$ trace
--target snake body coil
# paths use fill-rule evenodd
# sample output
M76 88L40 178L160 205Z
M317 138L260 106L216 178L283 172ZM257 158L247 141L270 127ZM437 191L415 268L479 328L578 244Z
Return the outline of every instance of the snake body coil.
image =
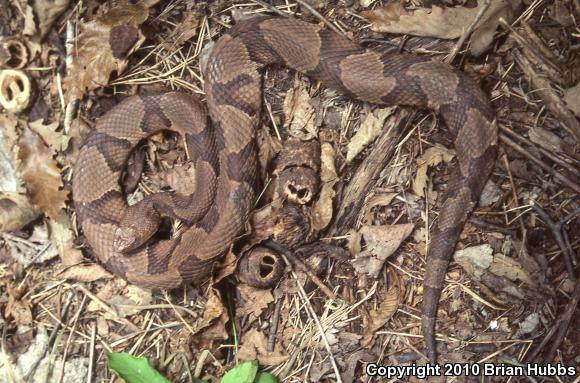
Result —
M434 332L436 310L449 261L459 235L491 172L496 156L497 131L493 110L486 96L469 77L441 62L409 54L379 53L364 49L338 34L315 25L296 20L265 17L252 19L238 24L216 42L205 67L205 89L211 125L206 126L204 108L192 97L178 93L141 97L135 96L125 100L101 118L83 146L74 172L73 195L78 218L88 242L96 255L111 271L138 285L151 288L173 288L188 282L196 282L206 278L244 226L253 205L257 174L255 130L261 110L262 96L260 67L270 64L280 64L299 71L329 87L360 100L383 105L406 105L430 108L440 113L453 136L457 155L457 164L444 196L444 200L438 219L434 224L425 277L422 324L430 360L436 360ZM160 192L141 203L145 207L129 217L156 216L167 214L178 217L192 224L179 238L148 243L127 254L119 252L120 222L126 218L127 206L118 180L131 151L139 141L152 134L166 129L178 131L185 137L191 158L196 167L196 192L189 196Z

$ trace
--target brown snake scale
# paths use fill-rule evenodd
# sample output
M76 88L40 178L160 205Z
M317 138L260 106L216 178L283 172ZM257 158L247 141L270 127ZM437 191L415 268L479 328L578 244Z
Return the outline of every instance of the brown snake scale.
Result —
M259 71L263 65L280 64L299 71L329 87L360 100L383 105L406 105L431 108L440 114L453 135L457 156L457 165L445 193L439 216L433 225L424 286L422 325L429 358L436 361L434 330L436 310L448 264L463 225L474 207L494 165L497 149L497 131L493 110L488 99L475 83L462 73L441 62L409 54L379 53L364 49L336 33L299 20L262 17L240 22L217 41L204 68L205 89L209 115L213 124L207 124L204 109L196 99L183 93L169 93L157 96L136 96L126 99L101 118L83 146L74 170L73 194L78 220L93 251L108 269L135 284L153 289L168 289L207 278L237 235L242 231L253 205L257 180L257 150L254 138L262 103L261 75ZM185 138L189 154L196 168L196 189L192 196L166 192L152 195L131 208L127 207L119 181L129 155L138 142L150 135L165 129L177 131ZM190 225L177 239L141 243L155 232L159 217L165 215L178 217Z

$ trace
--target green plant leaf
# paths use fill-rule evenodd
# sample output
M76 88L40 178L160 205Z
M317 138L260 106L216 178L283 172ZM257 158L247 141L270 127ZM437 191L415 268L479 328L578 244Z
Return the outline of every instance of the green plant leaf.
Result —
M224 375L219 383L253 383L256 377L258 369L258 365L256 361L249 361L240 364L233 368Z
M115 371L118 375L128 383L171 383L167 379L151 366L146 358L142 357L135 357L127 353L107 353L108 367Z
M276 376L267 372L259 372L256 377L254 381L254 383L277 383L279 382Z

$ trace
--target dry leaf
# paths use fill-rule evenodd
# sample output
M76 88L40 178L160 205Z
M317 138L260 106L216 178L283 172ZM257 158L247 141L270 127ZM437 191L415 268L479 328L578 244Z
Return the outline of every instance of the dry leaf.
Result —
M405 9L403 1L391 2L385 6L369 11L362 12L363 17L367 18L371 23L371 29L377 32L398 33L447 39L460 38L473 22L484 5L484 0L479 0L477 7L472 8L462 7L442 7L434 5L430 8ZM471 37L469 48L473 55L478 56L490 45L501 18L505 19L508 23L513 19L520 4L520 0L491 0L491 4L475 27Z
M242 317L251 313L250 321L260 316L263 311L268 307L269 303L274 302L274 297L269 289L258 289L245 284L238 285L238 290L242 299L243 303L237 307L236 316L238 317Z
M38 20L38 29L41 33L37 37L41 40L47 34L54 22L62 12L68 8L70 0L34 0L32 6Z
M39 264L52 259L58 256L58 251L50 242L47 227L43 224L34 226L32 234L28 239L19 239L19 238L7 236L3 238L10 249L10 255L20 264L26 267L34 263Z
M18 157L20 161L19 171L20 177L26 184L28 194L32 203L37 206L47 215L53 219L58 219L61 209L65 208L65 203L68 198L68 192L59 189L63 186L60 172L56 163L52 157L52 153L50 149L46 147L41 138L29 129L25 128L22 132L18 145L19 145Z
M61 259L61 264L63 267L72 266L81 263L84 259L81 251L73 247L74 234L72 230L72 225L69 216L62 212L57 220L50 219L48 223L50 231L50 240L57 250Z
M518 261L503 254L494 254L492 263L488 270L496 275L504 277L512 281L522 281L530 287L537 287L537 283L520 264Z
M148 10L146 4L139 2L134 4L127 1L123 1L109 11L89 22L80 24L80 31L73 52L73 62L65 82L67 92L68 101L79 99L87 92L107 85L112 72L119 74L123 72L127 64L127 57L139 47L145 39L138 26L148 18Z
M454 156L449 150L438 146L429 147L416 161L418 168L413 184L413 191L415 195L424 197L432 204L434 204L437 198L437 194L433 189L432 185L428 183L428 175L427 175L429 166L435 166L442 162L448 162L452 160Z
M211 324L215 322L223 315L227 315L227 311L221 300L218 291L211 287L208 291L208 298L204 312L203 317L196 330L197 333L204 329L211 326Z
M364 211L365 209L364 217L362 221L365 224L371 224L373 215L372 208L379 206L388 206L392 201L399 193L379 193L381 194L376 194L370 198L370 200L365 203Z
M469 273L479 279L484 271L488 271L498 276L503 277L513 282L523 282L534 289L537 285L534 280L518 261L499 253L493 255L493 249L487 244L476 246L472 246L455 252L454 257L457 263Z
M364 337L361 346L366 348L370 343L377 330L379 330L383 325L389 321L391 317L395 314L404 296L404 287L397 273L390 269L387 276L389 277L387 290L381 298L381 301L376 309L373 310L369 313L370 317L370 321L364 331Z
M414 228L414 224L400 224L396 225L363 226L360 231L367 245L365 250L357 254L352 262L355 269L359 274L366 274L374 278L378 276L385 262L398 248L403 241L410 235Z
M394 107L389 108L375 109L372 113L368 114L353 137L350 140L347 146L346 162L349 163L365 148L378 137L383 128L385 120L393 113Z
M95 264L78 264L67 268L63 271L57 274L58 277L62 279L69 280L84 282L92 282L103 279L111 279L115 276L109 272L99 265Z
M547 130L540 127L529 128L528 133L530 140L540 146L549 151L563 152L563 143L561 138L555 134Z
M191 193L195 191L196 186L195 185L195 167L189 162L183 165L178 165L163 172L162 176L164 180L167 184L171 188L178 193L186 195Z
M162 44L166 50L174 50L190 39L198 34L198 28L204 16L199 13L191 11L185 11L184 14L183 20L179 22Z
M573 87L566 89L564 95L564 99L567 105L574 113L576 117L580 117L580 82Z
M285 362L289 357L279 346L280 342L277 342L273 352L267 352L267 339L265 335L256 329L253 328L242 336L242 343L238 352L237 357L241 360L258 360L260 365L271 366L278 365Z
M64 134L56 131L59 126L58 120L51 124L45 125L41 119L34 121L29 123L30 129L39 134L47 145L51 147L55 151L63 151L67 149L70 138Z
M338 179L338 178L335 166L335 151L331 144L327 142L323 142L321 145L321 172L320 176L322 184L318 199L315 201L312 211L312 228L316 231L320 231L327 227L333 216L333 201L336 194L334 187Z
M28 300L27 295L23 295L18 287L11 283L6 284L6 291L2 294L6 297L7 294L7 301L3 315L8 321L8 318L12 317L14 321L10 321L18 325L30 325L32 322L32 315L31 308L32 306Z
M0 233L5 232L9 232L18 230L35 219L41 214L40 210L30 204L27 196L16 193L0 193Z
M311 140L317 136L317 129L315 126L314 122L316 114L314 107L310 104L311 99L308 92L300 82L288 91L284 100L283 109L285 117L285 127L290 134L291 135L302 140Z
M18 134L16 130L17 126L17 121L2 114L0 114L0 192L15 193L22 193L26 191L20 185L21 182L16 171L17 166L13 149L17 142L18 138Z

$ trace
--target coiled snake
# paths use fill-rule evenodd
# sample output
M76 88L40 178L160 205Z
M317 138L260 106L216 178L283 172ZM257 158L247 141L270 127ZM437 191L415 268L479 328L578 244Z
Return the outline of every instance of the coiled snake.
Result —
M409 54L379 53L364 49L338 34L313 24L291 19L260 17L239 23L217 41L206 64L204 77L207 106L212 123L207 125L204 109L194 97L181 93L169 93L157 96L129 97L100 119L83 146L74 170L73 195L78 220L93 251L109 270L138 285L158 289L167 289L206 278L244 226L253 205L257 180L257 163L255 130L260 114L262 97L260 68L269 64L280 64L301 72L325 85L362 101L386 105L408 105L433 109L441 115L453 136L457 155L457 166L447 188L438 219L433 226L424 286L422 326L430 359L436 361L434 331L436 311L446 270L458 237L490 174L496 157L497 130L493 110L487 97L469 77L441 62ZM186 196L168 192L155 194L131 208L127 207L119 181L129 155L138 142L150 135L165 129L177 131L185 137L189 153L196 168L196 191ZM178 239L141 243L156 230L159 217L168 214L192 224Z

